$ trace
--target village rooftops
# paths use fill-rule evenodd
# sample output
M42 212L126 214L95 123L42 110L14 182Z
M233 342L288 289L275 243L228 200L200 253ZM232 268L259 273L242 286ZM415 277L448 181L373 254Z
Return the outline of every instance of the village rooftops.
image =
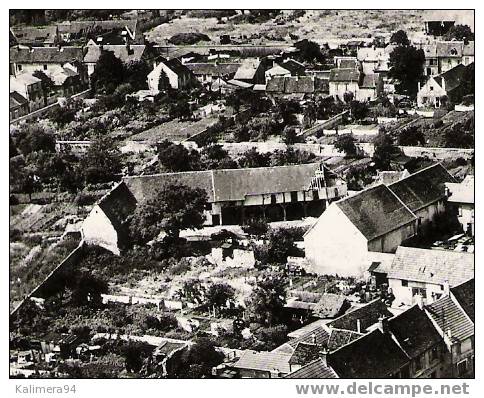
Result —
M10 80L11 84L14 82L21 85L28 86L37 83L41 82L41 80L30 73L22 73L15 76L10 76Z
M347 303L346 297L341 295L330 293L324 293L321 298L315 305L313 308L314 315L321 318L334 318L340 314L346 308L344 308Z
M356 82L358 83L360 79L360 72L357 70L353 68L333 68L335 69L331 69L329 80L331 82Z
M462 341L474 335L474 321L467 313L456 295L454 301L450 295L445 295L428 306L425 307L426 311L441 330L441 334L445 334L448 338ZM468 290L469 298L465 301L474 300L474 279L471 285L464 287Z
M311 179L321 166L318 162L309 164L271 167L236 169L226 169L202 171L171 173L130 177L123 178L125 182L140 203L153 197L163 184L177 182L184 184L193 188L200 188L206 191L209 202L242 201L248 196L275 193L298 191L308 191Z
M11 47L9 54L11 63L30 64L41 63L45 64L52 63L62 64L76 62L82 62L84 57L84 49L81 47L73 47L69 46L61 47L33 47L31 48L19 46Z
M326 364L324 362L320 357L297 370L285 376L285 378L300 379L333 379L338 377L332 368Z
M11 93L10 91L9 102L9 106L12 110L12 108L20 107L20 106L28 104L28 100L16 91L12 91Z
M225 76L229 75L233 75L241 65L240 63L186 63L185 66L195 75Z
M450 289L451 292L459 304L473 322L475 321L475 279L473 278L461 284Z
M393 316L383 301L379 299L375 299L369 303L350 311L336 319L327 323L327 327L363 333L370 327L378 322L379 318L383 316L387 318Z
M431 321L422 309L416 305L387 321L389 330L399 343L401 347L410 358L415 358L436 345L442 340L440 335L433 325Z
M239 359L230 367L237 369L246 369L260 371L275 372L284 374L288 374L291 370L289 361L293 354L278 353L276 352L267 352L261 351L261 352L250 350L246 350L241 354Z
M338 376L344 378L387 378L395 374L409 362L408 357L388 333L384 333L377 329L363 336L340 348L329 355L328 363Z
M386 186L383 184L364 190L355 195L343 199L335 203L358 230L369 240L377 238L393 230L410 223L415 222L416 217L400 199Z
M461 203L474 204L474 176L467 176L463 182L459 183L447 183L445 184L449 192L448 202L455 203Z
M52 26L32 27L28 26L16 27L12 27L12 31L16 38L19 43L39 43L54 44L57 38L57 26Z
M398 246L392 266L388 271L388 278L405 280L442 285L447 281L451 287L458 285L466 281L474 276L474 255L470 253L446 250L426 249Z
M445 88L445 91L448 93L457 88L461 85L463 79L464 79L466 71L468 67L460 64L456 66L439 75L434 77L434 80L438 83L440 87Z
M440 163L437 163L414 173L388 186L395 195L413 212L415 212L429 205L445 198L445 183L456 181L454 179Z
M145 45L138 45L134 44L128 45L107 45L99 46L94 44L86 46L87 50L86 54L84 58L84 62L89 63L95 63L98 61L102 51L109 51L113 52L116 57L125 63L132 61L136 61L141 60L145 51L146 47Z
M253 79L260 65L260 61L261 60L252 58L253 59L245 59L237 70L234 77L235 80L249 80Z

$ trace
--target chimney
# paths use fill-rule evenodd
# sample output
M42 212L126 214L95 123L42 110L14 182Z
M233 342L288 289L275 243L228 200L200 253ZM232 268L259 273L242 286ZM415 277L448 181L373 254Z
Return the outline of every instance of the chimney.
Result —
M421 294L417 294L414 296L415 300L415 301L420 309L423 309L423 296Z
M360 333L361 333L361 323L360 319L357 319L357 332Z
M421 88L421 84L419 80L418 85L418 90L419 92Z
M316 335L313 333L311 336L311 340L312 344L316 344Z
M445 186L445 191L444 189L445 195L447 198L451 196L450 190L448 186Z
M445 280L443 285L444 295L449 296L450 294L450 285L448 280Z
M327 349L325 348L324 348L319 352L319 356L321 360L325 366L328 366L328 355L329 353Z
M452 339L452 332L450 328L446 331L448 332L446 333L448 338L451 339Z
M445 92L446 90L446 86L445 79L446 78L442 77L442 88Z
M385 316L381 315L378 319L378 328L382 333L386 333L388 330L388 320Z

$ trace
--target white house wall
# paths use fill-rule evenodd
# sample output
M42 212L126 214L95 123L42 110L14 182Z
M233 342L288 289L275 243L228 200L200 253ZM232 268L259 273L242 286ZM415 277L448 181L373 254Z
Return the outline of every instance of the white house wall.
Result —
M118 245L118 234L109 219L98 205L95 205L88 216L84 221L82 227L84 238L87 244L98 245L118 255L121 254Z
M341 276L361 276L367 266L367 240L361 233L348 219L336 204L332 204L326 209L313 227L304 237L306 257L312 265L311 271L320 274L337 274Z

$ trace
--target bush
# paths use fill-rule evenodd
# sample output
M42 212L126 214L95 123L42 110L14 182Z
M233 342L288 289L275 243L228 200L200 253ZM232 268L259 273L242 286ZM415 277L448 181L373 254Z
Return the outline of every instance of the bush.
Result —
M210 39L206 34L195 32L191 32L189 33L179 33L174 35L169 39L168 40L169 42L175 45L181 45L185 44L186 45L195 44L199 42L200 41L210 41Z

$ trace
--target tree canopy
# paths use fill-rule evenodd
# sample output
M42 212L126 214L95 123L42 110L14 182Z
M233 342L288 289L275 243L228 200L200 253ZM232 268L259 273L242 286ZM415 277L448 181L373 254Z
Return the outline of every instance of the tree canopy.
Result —
M114 55L114 52L110 51L102 50L99 58L96 63L94 71L91 76L91 80L92 86L97 93L111 94L114 92L118 85L122 83L124 79L124 66L121 60Z
M399 93L414 96L416 95L418 88L418 83L423 77L423 67L425 60L425 55L423 49L418 49L412 46L397 46L390 55L390 67L389 76L398 80L399 82L396 87Z
M390 43L399 45L404 46L406 46L410 44L410 42L407 35L405 31L401 30L397 30L399 31L393 33L390 39Z

